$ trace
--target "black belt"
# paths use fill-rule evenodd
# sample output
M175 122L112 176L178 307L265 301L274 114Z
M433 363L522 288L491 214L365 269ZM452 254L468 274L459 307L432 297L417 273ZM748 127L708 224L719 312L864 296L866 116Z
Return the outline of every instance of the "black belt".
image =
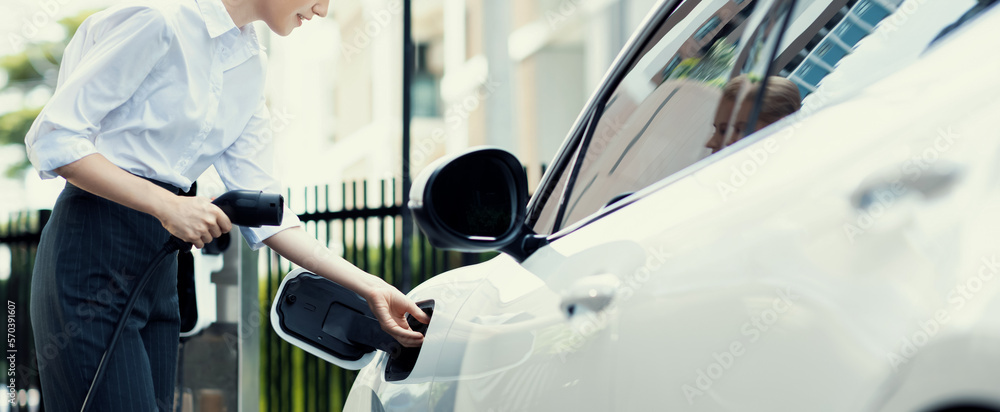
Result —
M177 187L172 184L145 177L136 175L137 176L146 180L154 184L167 190L176 195L178 195L185 192L183 190Z
M148 181L162 188L163 188L176 195L179 195L185 193L183 190L171 184L148 178L142 176L134 175ZM82 190L82 189L66 180L66 185L72 187Z

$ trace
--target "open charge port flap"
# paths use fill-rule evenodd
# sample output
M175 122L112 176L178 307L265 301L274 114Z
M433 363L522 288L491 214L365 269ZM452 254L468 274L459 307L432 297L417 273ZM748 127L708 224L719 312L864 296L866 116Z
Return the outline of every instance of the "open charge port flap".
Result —
M386 371L388 380L406 379L412 369L419 354L419 348L405 348L383 330L366 302L361 296L338 284L315 274L300 269L289 274L276 297L272 315L276 317L274 325L283 338L326 359L342 367L359 369L364 363L345 366L347 362L358 361L378 350L386 351L390 360ZM428 325L419 323L412 316L407 316L407 322L412 329L426 335ZM434 305L433 299L415 303L431 317Z
M369 330L373 321L377 327L377 320L367 316L360 312L344 305L338 302L333 302L330 306L323 323L322 327L322 331L326 334L342 342L351 342L363 345L365 352L372 349L371 344L378 341L378 336L373 337ZM363 339L351 334L365 334Z

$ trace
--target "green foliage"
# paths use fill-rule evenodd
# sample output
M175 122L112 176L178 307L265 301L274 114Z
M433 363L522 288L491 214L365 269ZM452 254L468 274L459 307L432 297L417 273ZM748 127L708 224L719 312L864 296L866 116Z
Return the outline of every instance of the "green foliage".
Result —
M58 21L68 35L60 41L52 42L32 43L22 52L6 56L0 57L0 68L8 74L8 87L16 86L20 83L30 83L42 80L44 73L39 72L39 67L47 67L52 66L57 67L61 59L62 51L86 18L93 14L96 10L82 12L74 16L64 18Z
M701 59L696 57L693 57L682 60L673 71L673 72L668 75L668 78L684 78L688 77L689 73L697 66Z
M28 50L20 53L6 56L0 58L0 68L6 72L8 77L8 82L13 84L27 82L37 80L41 78L42 74L37 71L29 58Z
M67 34L67 39L71 38L75 33L83 22L90 16L101 10L93 9L80 12L76 15L63 18L58 21L59 24L63 26Z
M0 115L0 144L4 145L11 144L24 144L24 137L28 131L32 123L41 111L41 107L35 108L23 108L19 110Z
M23 52L0 57L0 68L7 74L7 83L3 89L18 89L24 94L44 83L46 72L57 69L66 45L86 18L97 11L89 10L61 19L58 23L65 29L66 37L60 41L35 43L28 44ZM23 107L17 110L0 115L0 145L17 144L24 144L24 138L34 120L41 111L41 107ZM22 175L31 166L26 158L10 166L3 173L8 177L16 177Z
M689 58L682 61L669 76L671 78L687 78L700 81L711 84L724 84L727 76L736 58L736 46L726 43L724 39L720 39L713 44L705 55L699 58L695 57Z
M19 161L9 165L4 172L4 177L10 178L19 179L24 177L26 173L33 167L26 156Z
M0 115L0 144L4 145L13 144L24 144L24 138L34 120L40 112L42 108L25 108L12 112ZM30 169L31 165L26 157L17 162L9 165L3 172L5 177L12 178L20 178Z

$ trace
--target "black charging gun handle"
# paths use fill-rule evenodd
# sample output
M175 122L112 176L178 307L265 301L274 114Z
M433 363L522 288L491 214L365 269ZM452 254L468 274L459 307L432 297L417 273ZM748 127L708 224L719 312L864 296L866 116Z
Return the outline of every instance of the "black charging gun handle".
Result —
M234 225L251 227L272 226L280 225L283 217L284 201L282 195L265 193L261 191L243 190L235 190L224 193L212 202L224 212ZM172 235L168 243L173 250L190 250L193 245Z

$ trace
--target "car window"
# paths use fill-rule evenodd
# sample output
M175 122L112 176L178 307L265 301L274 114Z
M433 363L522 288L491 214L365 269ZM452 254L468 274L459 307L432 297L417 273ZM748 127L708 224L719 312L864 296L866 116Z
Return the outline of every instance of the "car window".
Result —
M683 19L670 30L659 34L644 46L645 54L641 56L610 95L587 131L591 137L583 139L571 163L556 183L555 193L547 198L533 227L537 233L552 233L597 212L607 205L687 167L711 154L710 141L719 125L725 141L737 141L749 126L738 121L740 116L752 113L753 101L739 101L731 107L725 107L724 91L739 76L744 81L737 94L744 95L753 82L765 77L781 27L791 2L761 0L717 1L685 1L669 19ZM715 120L723 113L727 114L725 122Z
M794 82L801 90L803 111L812 112L829 103L842 100L916 60L933 42L959 23L983 10L985 3L974 0L954 0L924 4L915 9L901 0L826 0L798 6L798 15L784 37L782 51L774 61L780 75Z

